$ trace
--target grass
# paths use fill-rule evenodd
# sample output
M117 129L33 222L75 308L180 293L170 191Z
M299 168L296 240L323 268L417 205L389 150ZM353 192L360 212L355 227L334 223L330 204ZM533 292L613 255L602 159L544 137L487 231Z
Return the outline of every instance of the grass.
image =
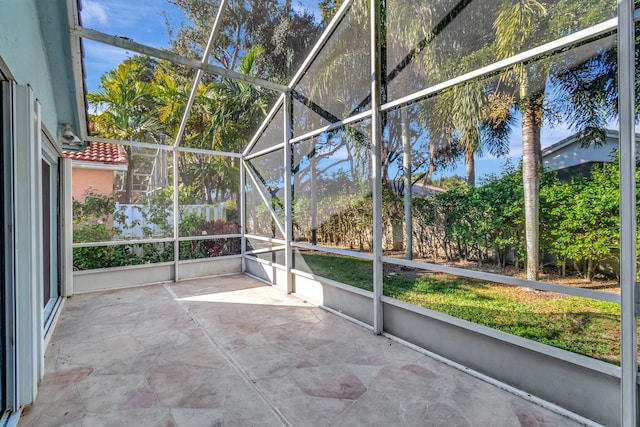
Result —
M401 273L394 276L386 276L384 282L384 294L393 298L522 337L604 361L616 364L620 364L620 310L617 304L547 292L528 292L524 289L443 274L429 274ZM310 253L300 253L297 258L304 261L305 270L324 277L367 290L372 290L372 262L343 256Z
M297 252L295 258L295 268L299 270L366 290L373 291L372 283L373 271L371 261L363 260L350 257L307 252Z

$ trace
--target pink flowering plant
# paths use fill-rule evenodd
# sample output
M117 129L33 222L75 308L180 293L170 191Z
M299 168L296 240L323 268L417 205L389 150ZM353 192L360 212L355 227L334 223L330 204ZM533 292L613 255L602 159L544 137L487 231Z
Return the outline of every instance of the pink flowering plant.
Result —
M180 242L180 259L195 259L237 254L240 253L240 239L236 238L221 238L219 239L193 240ZM215 220L208 221L203 216L196 213L185 213L181 215L179 231L181 236L194 236L198 235L205 236L228 235L241 233L241 227L233 221Z

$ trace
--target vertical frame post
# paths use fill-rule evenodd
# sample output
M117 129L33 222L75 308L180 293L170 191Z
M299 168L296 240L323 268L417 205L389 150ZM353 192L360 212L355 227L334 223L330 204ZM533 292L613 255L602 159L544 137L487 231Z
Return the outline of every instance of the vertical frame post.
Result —
M2 168L3 180L2 197L3 221L2 226L4 231L2 244L5 269L0 286L4 296L5 326L3 341L5 354L4 377L4 395L5 408L16 412L20 406L18 396L17 361L17 350L14 344L17 330L17 315L16 304L18 292L15 279L16 247L16 237L14 224L15 216L15 164L14 127L7 125L13 123L14 107L13 84L8 82L0 82L2 86L1 96L2 95L0 112L3 123L7 124L0 130L2 157Z
M246 236L245 238L246 230L246 177L244 155L240 159L240 192L239 196L240 204L241 237L241 269L242 273L246 273L246 262L245 258L246 248Z
M172 151L173 156L172 160L173 168L173 196L174 200L173 207L173 220L174 242L174 281L179 282L179 187L178 155L178 151L175 147Z
M618 61L620 141L620 254L621 306L621 426L637 426L637 327L635 310L636 292L636 201L635 187L636 155L635 120L635 45L634 0L618 0Z
M284 113L284 163L285 167L284 176L285 219L285 240L286 244L285 253L286 284L287 294L293 293L293 281L291 273L292 265L292 239L293 235L292 204L292 157L290 140L292 136L291 113L291 98L290 94L285 94L283 103Z
M373 291L374 295L373 320L373 330L376 335L383 332L383 317L382 306L383 284L382 243L382 193L381 168L382 146L382 131L380 107L381 103L381 85L380 81L381 75L380 44L381 0L370 0L370 10L371 74L371 134L373 151L372 158L373 227Z
M62 192L61 199L62 231L61 235L62 247L62 271L61 278L62 282L61 291L63 297L69 297L73 295L73 215L72 170L72 159L61 156L60 160L62 180L61 190Z

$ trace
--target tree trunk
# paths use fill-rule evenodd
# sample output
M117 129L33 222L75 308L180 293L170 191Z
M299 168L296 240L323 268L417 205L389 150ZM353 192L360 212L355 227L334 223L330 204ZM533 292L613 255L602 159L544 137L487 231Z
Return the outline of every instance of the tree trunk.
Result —
M412 219L412 185L411 146L409 134L409 122L406 109L402 108L401 111L401 124L402 132L403 154L404 186L404 201L405 223L405 259L411 260L413 250L412 246L413 240L412 230L413 226Z
M592 281L595 274L595 264L593 260L594 259L589 258L587 264L587 279L590 283Z
M317 198L316 175L316 155L315 150L311 155L310 163L311 173L310 183L311 197L310 203L311 223L311 244L317 245Z
M435 163L436 152L435 145L432 141L429 145L429 165L423 181L425 185L432 185L432 178L436 168Z
M236 202L235 204L237 223L239 226L244 219L246 221L247 214L246 213L246 179L245 181L245 185L242 189L238 185L238 190L235 194L235 198ZM234 159L233 162L234 166L240 171L241 169L240 165L241 159ZM241 210L242 212L241 205L243 203L245 203L245 218L241 218ZM247 230L241 230L244 232Z
M132 151L132 147L126 147L127 165L127 170L125 180L125 189L124 198L121 203L127 204L131 204L133 196L133 181L134 176L135 164L133 155Z
M465 155L466 175L466 182L468 186L473 187L475 186L475 162L474 153L469 151L465 150L464 157Z
M521 80L520 92L523 105L522 110L522 164L525 222L526 264L527 280L538 280L539 256L539 182L541 166L541 147L540 136L542 120L542 112L544 93L544 83L542 88L534 93L530 93L530 84L526 71Z
M527 279L532 280L538 280L539 242L538 226L539 220L539 186L538 163L536 157L536 133L540 132L539 128L536 124L536 111L531 105L527 105L522 115L522 165L525 220L526 264Z

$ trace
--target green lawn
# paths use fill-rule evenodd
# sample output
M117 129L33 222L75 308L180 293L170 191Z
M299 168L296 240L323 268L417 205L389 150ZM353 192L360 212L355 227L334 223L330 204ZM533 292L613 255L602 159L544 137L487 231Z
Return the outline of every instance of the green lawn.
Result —
M619 338L620 334L620 310L617 304L545 292L528 292L521 288L479 281L443 274L428 274L422 275L412 274L384 277L384 294L390 297L526 338L615 364L620 364ZM303 261L305 268L299 268L318 275L363 289L372 290L372 262L342 256L310 253L299 253L298 262Z

